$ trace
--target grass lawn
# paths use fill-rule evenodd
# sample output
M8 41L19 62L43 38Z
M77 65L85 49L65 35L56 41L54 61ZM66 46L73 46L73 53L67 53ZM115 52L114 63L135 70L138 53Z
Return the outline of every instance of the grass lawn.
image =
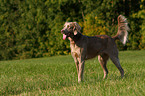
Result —
M97 58L90 60L86 61L85 66L84 79L85 81L81 83L77 83L77 73L74 62L71 56L70 55L64 56L59 56L44 58L30 59L22 60L4 61L0 61L0 95L29 96L63 96L72 96L70 95L77 96L145 96L145 51L120 51L119 58L120 58L120 62L125 72L125 75L123 79L120 78L120 74L119 71L111 61L109 60L107 65L109 73L107 79L103 81L103 71L99 63L98 62Z

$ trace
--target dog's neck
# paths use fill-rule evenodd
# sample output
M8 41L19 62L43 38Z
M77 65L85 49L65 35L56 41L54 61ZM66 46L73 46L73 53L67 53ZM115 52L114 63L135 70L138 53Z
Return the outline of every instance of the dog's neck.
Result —
M75 35L71 36L68 38L70 41L70 43L75 43L80 40L80 39L83 35L79 32Z

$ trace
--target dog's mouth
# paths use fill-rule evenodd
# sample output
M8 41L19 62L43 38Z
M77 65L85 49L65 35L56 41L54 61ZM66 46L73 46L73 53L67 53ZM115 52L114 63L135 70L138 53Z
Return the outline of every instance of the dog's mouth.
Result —
M63 35L63 40L67 39L66 38L71 36L71 33L69 32L67 33L63 30L61 30L61 32Z
M67 37L67 35L63 34L63 39L64 41Z
M71 33L66 33L68 34L63 34L63 40L67 39L66 38L71 36Z
M64 41L67 37L67 36L64 31L66 31L62 29L61 32L63 35L63 39Z

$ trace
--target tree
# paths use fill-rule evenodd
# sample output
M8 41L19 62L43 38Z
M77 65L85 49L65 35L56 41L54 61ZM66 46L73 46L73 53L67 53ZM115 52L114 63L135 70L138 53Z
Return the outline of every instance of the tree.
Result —
M63 25L66 21L75 21L79 23L82 28L81 32L85 35L89 35L90 36L104 34L111 36L114 36L117 32L117 17L121 14L128 18L130 25L131 30L129 33L129 43L125 46L117 42L120 50L129 50L144 49L145 44L144 19L144 9L145 0L115 0L117 1L111 0L71 0L32 0L0 0L0 56L0 60L5 59L16 59L33 58L46 56L61 55L70 53L69 42L62 39L62 35L60 31L62 29Z

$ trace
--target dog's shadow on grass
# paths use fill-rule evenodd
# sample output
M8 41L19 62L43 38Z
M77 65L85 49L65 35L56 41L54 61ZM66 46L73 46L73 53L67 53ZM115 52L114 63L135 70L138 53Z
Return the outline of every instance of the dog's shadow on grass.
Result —
M58 89L64 87L69 87L73 86L86 85L91 84L89 85L101 84L102 83L103 84L109 82L122 82L129 81L131 79L132 80L133 79L142 77L142 74L127 73L126 72L124 76L122 79L120 75L111 74L107 76L109 77L105 78L107 79L103 79L102 75L98 76L85 76L84 81L83 81L79 83L77 82L77 78L71 78L69 82L68 80L67 83L65 80L61 82L57 85L58 87Z
M109 76L105 79L104 80L102 76L93 77L92 76L90 80L90 77L86 78L86 81L85 79L83 83L85 83L94 84L98 82L102 82L115 81L113 82L118 81L126 81L132 79L143 77L142 74L126 73L125 74L123 78L119 75L115 75L113 74L107 75Z
M131 79L140 78L144 77L144 73L139 73L141 74L135 73L127 73L124 75L124 79Z

